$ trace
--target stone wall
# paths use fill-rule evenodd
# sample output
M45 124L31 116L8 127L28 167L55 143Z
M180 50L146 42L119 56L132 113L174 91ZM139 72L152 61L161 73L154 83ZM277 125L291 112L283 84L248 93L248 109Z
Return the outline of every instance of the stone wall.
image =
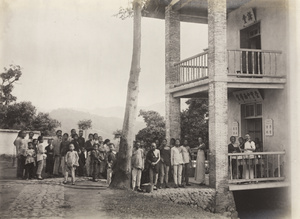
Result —
M156 198L160 198L174 202L174 203L188 205L200 208L206 211L213 212L215 212L214 204L215 194L215 189L209 188L203 188L199 189L191 188L178 188L176 189L165 189L156 191L152 193L144 193L145 195L150 196Z

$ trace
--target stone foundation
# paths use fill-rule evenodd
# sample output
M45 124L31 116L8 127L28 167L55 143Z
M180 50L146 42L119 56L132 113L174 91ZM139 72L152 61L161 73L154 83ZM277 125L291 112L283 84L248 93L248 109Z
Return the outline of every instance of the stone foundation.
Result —
M178 188L176 189L173 188L169 189L160 189L151 193L143 193L144 195L149 196L155 198L160 198L166 200L171 201L177 204L181 204L199 208L206 211L214 213L219 213L226 217L231 218L238 218L238 214L235 208L235 204L234 202L233 195L229 190L226 194L226 197L221 200L217 197L218 195L215 189L211 188ZM220 206L226 207L220 211ZM221 196L224 197L224 194Z
M203 188L199 189L191 188L178 188L176 189L163 189L155 191L152 193L144 193L145 195L150 196L156 198L161 198L167 200L169 200L175 203L180 204L189 205L194 207L198 207L206 211L213 212L214 214L215 210L215 196L216 192L215 189L209 188Z

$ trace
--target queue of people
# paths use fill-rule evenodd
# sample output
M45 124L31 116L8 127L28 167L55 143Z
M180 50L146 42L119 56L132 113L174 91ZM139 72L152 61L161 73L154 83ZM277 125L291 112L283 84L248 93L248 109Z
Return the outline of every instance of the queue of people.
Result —
M102 137L97 134L90 134L86 142L81 129L78 135L75 129L72 129L70 135L67 133L62 134L61 130L56 130L56 137L48 139L48 144L45 148L43 145L44 140L43 136L39 136L37 139L33 139L33 132L29 132L29 138L26 140L26 132L22 130L18 134L18 136L14 142L16 148L17 162L17 177L20 178L29 180L35 178L43 181L42 174L45 161L45 172L48 177L64 177L63 183L67 183L68 177L70 175L72 179L72 184L75 184L75 176L84 176L93 177L94 182L101 178L111 182L112 170L116 158L115 145L108 139L103 141Z
M173 177L174 184L174 188L189 186L192 186L189 182L189 176L191 165L191 149L186 138L182 141L181 140L172 138L169 145L165 138L161 143L157 140L151 143L148 148L143 140L139 140L134 143L134 147L131 164L132 164L132 189L141 192L141 182L147 183L148 181L154 190L165 188L170 188L169 181L169 176ZM207 149L201 137L198 140L199 144L196 148L197 152L197 157L195 175L195 180L201 185L205 185L205 160L204 151Z

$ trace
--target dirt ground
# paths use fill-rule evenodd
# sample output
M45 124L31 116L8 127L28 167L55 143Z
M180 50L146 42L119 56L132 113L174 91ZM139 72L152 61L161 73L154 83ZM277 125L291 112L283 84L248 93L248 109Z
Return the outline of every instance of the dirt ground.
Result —
M61 185L46 184L38 182L24 182L21 180L15 181L1 181L1 199L0 218L90 218L224 218L219 215L210 213L197 208L176 204L172 202L145 196L136 192L124 190L115 190L104 187L89 189L84 189L73 187L65 187ZM62 196L53 199L53 193L58 193Z
M170 201L165 201L149 197L130 191L106 189L97 193L97 195L93 195L88 191L79 191L75 195L74 191L68 190L65 194L67 200L71 207L66 210L66 216L70 217L74 216L73 208L76 207L76 216L80 217L82 216L92 218L98 217L99 212L103 217L112 218L224 218L218 215L206 212L200 209L190 207L176 204ZM86 203L82 203L82 200L76 199L78 194L89 199L89 202L93 202L98 203L94 209L93 206Z
M15 179L15 173L16 169L11 166L11 163L0 161L0 218L70 218L74 219L81 218L225 218L217 214L213 214L194 207L176 204L172 202L143 195L139 193L125 190L115 190L107 188L104 183L95 183L83 178L74 186L69 185L65 186L61 183L63 178L46 179L42 181L34 180L21 180Z

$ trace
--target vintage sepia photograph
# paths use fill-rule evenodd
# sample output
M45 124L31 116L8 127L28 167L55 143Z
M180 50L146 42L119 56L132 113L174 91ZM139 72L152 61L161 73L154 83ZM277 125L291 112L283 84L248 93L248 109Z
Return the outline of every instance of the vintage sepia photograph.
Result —
M300 98L298 84L300 75L299 60L300 46L300 1L296 0L0 0L0 219L41 219L172 218L184 218L281 219L300 218L299 162Z

